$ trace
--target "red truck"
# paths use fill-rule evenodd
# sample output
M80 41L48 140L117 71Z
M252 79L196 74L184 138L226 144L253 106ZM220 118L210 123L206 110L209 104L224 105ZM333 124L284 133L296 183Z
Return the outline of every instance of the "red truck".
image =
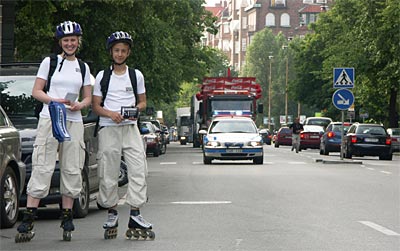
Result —
M196 94L196 97L199 102L199 109L198 113L200 114L199 130L203 129L207 130L213 117L218 116L244 116L251 117L255 122L257 113L263 113L263 103L256 103L261 97L261 92L262 90L260 84L256 83L256 77L231 77L205 77L201 86L201 91ZM198 136L200 143L201 141L200 136Z

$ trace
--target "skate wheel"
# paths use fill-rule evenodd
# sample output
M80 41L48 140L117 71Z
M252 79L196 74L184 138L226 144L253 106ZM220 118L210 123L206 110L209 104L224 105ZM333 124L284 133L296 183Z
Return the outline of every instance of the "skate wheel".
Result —
M66 241L71 241L71 239L72 235L70 231L64 231L63 234L63 240Z
M15 237L15 242L18 243L25 242L29 242L35 235L35 233L34 232L31 232L27 233L18 233Z
M154 240L155 238L155 233L152 231L148 231L147 233L148 237L150 240Z
M104 233L104 238L107 239L113 239L117 237L117 228L109 228L111 229L106 229Z

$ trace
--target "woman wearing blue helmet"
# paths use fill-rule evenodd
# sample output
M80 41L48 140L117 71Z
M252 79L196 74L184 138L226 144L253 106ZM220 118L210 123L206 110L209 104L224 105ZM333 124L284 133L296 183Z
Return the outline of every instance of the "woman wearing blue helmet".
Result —
M40 113L32 160L32 173L27 188L27 207L22 222L18 227L18 233L15 238L16 242L30 241L33 237L33 223L40 200L48 195L52 176L58 155L60 168L60 192L62 196L62 216L63 240L71 241L71 231L75 230L72 221L72 210L75 198L79 197L82 187L81 172L84 162L83 124L81 110L91 104L91 93L90 70L88 65L84 62L85 76L81 70L80 65L75 55L81 42L82 28L77 22L65 21L56 27L55 37L57 38L62 51L55 59L57 63L55 70L50 79L49 74L51 62L50 56L45 58L40 65L32 92L34 98L43 103L43 107ZM59 143L52 133L52 121L50 116L48 104L53 101L69 106L66 112L66 127L71 137L70 141ZM67 94L76 97L67 99ZM78 97L82 90L81 102Z
M113 33L108 37L106 47L112 58L112 64L109 68L99 72L95 80L92 108L100 117L99 123L100 127L99 133L98 170L100 179L99 188L98 205L108 209L108 217L103 226L105 230L104 239L116 238L117 234L118 220L117 206L119 201L118 190L118 177L121 153L124 157L128 171L128 186L126 202L131 207L127 233L127 238L136 238L140 237L154 239L155 235L152 230L152 224L146 221L140 214L139 209L147 202L147 185L146 180L147 168L146 155L137 122L137 116L126 115L125 111L143 111L146 106L146 94L143 74L138 69L129 69L126 62L131 52L132 38L127 32L119 31ZM108 94L103 95L104 79L108 79Z

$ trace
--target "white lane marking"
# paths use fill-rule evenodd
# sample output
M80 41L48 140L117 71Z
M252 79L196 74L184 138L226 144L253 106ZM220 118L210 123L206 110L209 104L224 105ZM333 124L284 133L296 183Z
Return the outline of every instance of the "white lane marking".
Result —
M203 162L192 162L193 165L196 165L203 164Z
M367 168L365 169L372 170L372 171L376 169L373 168Z
M189 205L200 205L217 204L230 204L233 202L229 201L178 201L176 202L171 202L171 204Z
M381 173L388 174L393 174L391 172L385 171L380 171Z
M377 224L369 221L359 221L359 223L361 223L374 229L386 235L393 236L400 236L400 234L393 231Z
M173 165L177 164L177 162L160 162L160 165Z
M308 164L305 162L287 162L290 164Z

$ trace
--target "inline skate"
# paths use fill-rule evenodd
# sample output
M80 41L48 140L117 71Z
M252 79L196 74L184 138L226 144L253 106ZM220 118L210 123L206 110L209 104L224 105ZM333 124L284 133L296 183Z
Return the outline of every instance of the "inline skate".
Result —
M113 239L117 237L118 229L118 213L116 210L112 209L111 208L108 212L108 216L107 221L104 223L103 227L105 230L104 235L104 239Z
M148 222L139 214L140 215L131 215L129 221L128 225L128 229L126 232L126 238L132 240L144 239L145 241L147 238L153 241L155 237L155 233L152 230L152 224Z
M62 221L60 227L63 228L63 240L66 241L71 241L72 234L71 232L75 230L75 228L72 221L73 221L73 217L72 210L70 209L63 209L62 214Z
M21 224L19 225L17 229L18 233L15 237L15 241L16 243L25 242L29 242L35 236L35 232L33 231L35 214L36 214L36 209L27 209L24 213L23 219Z

